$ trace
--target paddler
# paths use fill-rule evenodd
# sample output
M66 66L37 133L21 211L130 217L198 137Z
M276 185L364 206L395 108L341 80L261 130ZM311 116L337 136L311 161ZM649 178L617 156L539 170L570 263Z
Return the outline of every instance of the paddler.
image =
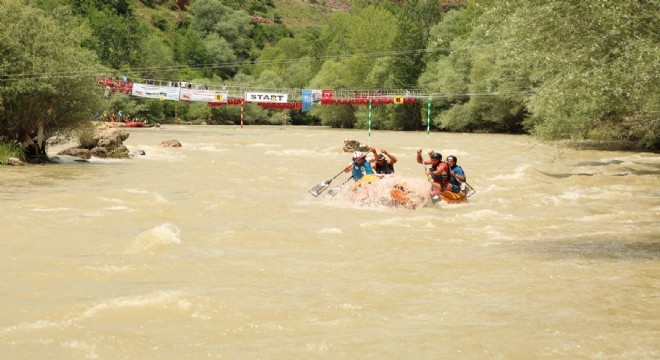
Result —
M448 165L442 161L442 154L437 152L431 151L429 153L430 160L426 161L423 160L421 155L422 149L417 149L417 162L421 164L431 165L430 170L426 173L433 179L431 196L434 200L439 199L440 193L446 190L451 190L451 185L449 182L450 171Z
M349 166L345 168L345 173L352 172L352 176L354 181L360 180L364 175L369 174L375 174L371 166L370 162L365 160L366 154L360 151L355 151L352 155L353 162Z
M394 174L394 169L393 165L397 162L397 158L386 150L381 148L381 153L377 155L375 148L371 147L371 151L373 152L374 158L370 160L374 169L377 174L383 174L385 175Z

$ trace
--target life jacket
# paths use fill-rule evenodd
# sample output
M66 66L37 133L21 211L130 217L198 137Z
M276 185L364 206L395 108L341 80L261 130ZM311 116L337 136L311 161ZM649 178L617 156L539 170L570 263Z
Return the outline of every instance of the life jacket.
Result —
M449 187L449 169L445 162L441 162L431 166L431 171L432 169L431 175L434 182L440 184L442 192ZM435 171L436 172L439 166L442 174L436 176Z
M375 164L375 171L380 174L392 174L394 173L394 169L392 164L386 161L383 165L380 165L377 161Z

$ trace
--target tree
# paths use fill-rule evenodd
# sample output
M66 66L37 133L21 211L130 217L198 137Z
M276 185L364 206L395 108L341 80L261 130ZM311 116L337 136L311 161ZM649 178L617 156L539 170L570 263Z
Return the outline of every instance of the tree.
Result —
M393 75L393 87L401 89L417 88L418 79L425 69L424 54L421 50L425 48L428 41L430 29L440 20L440 5L438 0L410 0L405 2L397 17L397 34L392 48L401 55L393 57L390 68ZM422 126L420 101L396 107L395 115L395 123L400 125L403 130L418 130Z
M248 58L252 42L250 37L253 27L250 22L250 17L243 10L236 10L224 5L222 1L218 0L207 0L203 1L196 1L192 3L189 9L193 17L191 27L200 34L201 37L206 37L212 34L215 34L225 39L231 46L235 55L239 61Z
M394 27L395 17L386 10L371 6L358 7L352 14L339 13L332 16L326 27L318 38L317 45L323 45L323 49L315 49L320 56L330 56L339 58L326 60L312 80L309 86L319 89L352 89L381 87L384 85L371 82L388 78L382 71L383 65L388 61L388 57L380 54L389 52L396 33L386 30ZM314 114L326 114L322 118L333 117L326 125L342 127L352 127L363 122L356 122L355 109L351 106L341 106L327 111L314 110Z
M534 85L534 91L526 103L531 114L525 124L533 133L550 140L561 139L611 141L627 142L632 146L655 150L660 146L660 121L657 115L660 101L659 77L660 71L658 37L660 5L657 1L635 1L603 0L583 2L567 2L559 1L535 3L522 0L508 1L508 6L492 5L488 10L500 18L507 12L509 21L503 22L499 32L497 65L517 77L529 77Z
M69 130L88 122L95 110L99 108L99 98L97 80L106 71L99 65L95 54L81 45L91 36L90 30L78 22L66 8L57 8L52 16L22 0L6 0L0 3L0 16L4 23L13 25L0 27L0 48L2 52L0 59L0 68L2 72L0 76L0 137L8 141L18 141L25 147L28 156L44 159L46 155L45 140L46 133ZM35 145L33 138L37 140Z

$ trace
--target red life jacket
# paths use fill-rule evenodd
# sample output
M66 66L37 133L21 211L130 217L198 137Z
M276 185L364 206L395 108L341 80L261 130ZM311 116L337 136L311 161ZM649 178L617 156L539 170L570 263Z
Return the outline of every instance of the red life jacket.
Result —
M431 166L432 173L431 174L433 181L440 184L442 191L450 187L449 180L449 169L446 163L440 162L436 165ZM435 173L439 166L441 174L437 176Z

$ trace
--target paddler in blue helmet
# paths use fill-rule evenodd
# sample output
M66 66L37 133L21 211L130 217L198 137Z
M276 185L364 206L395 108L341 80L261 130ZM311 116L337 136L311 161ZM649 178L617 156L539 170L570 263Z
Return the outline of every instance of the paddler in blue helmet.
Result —
M364 175L369 174L374 174L374 172L369 161L366 161L366 154L360 151L354 151L352 157L353 163L346 168L345 173L352 172L352 176L354 181L360 180Z

